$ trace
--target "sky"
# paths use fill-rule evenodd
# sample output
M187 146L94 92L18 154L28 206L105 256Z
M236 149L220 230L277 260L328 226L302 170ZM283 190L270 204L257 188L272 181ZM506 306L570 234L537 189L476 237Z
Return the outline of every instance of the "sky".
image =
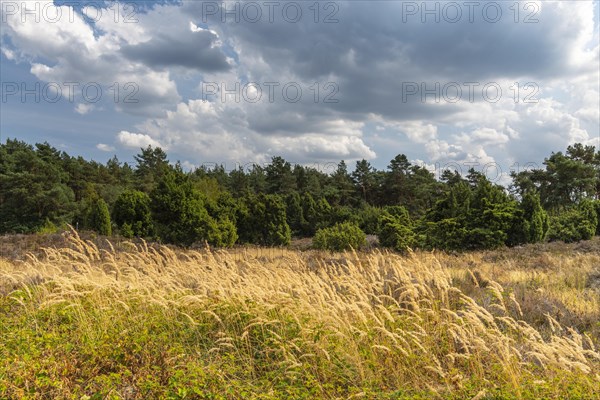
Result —
M510 172L539 166L552 151L564 151L569 144L579 142L600 147L600 104L599 1L172 1L124 3L97 1L0 1L1 70L0 139L15 138L31 143L46 141L67 153L105 162L114 155L130 163L143 146L161 146L173 161L179 160L185 168L222 163L228 170L253 163L266 163L274 156L327 171L342 158L352 167L356 160L366 159L381 170L399 153L439 174L445 167L465 172L472 167L499 183L506 183Z

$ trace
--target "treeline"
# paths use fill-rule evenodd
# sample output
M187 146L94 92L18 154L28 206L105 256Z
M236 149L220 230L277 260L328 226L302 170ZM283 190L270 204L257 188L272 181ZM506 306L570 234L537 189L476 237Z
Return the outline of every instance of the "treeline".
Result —
M600 154L593 146L573 145L563 152L552 153L544 162L544 168L512 174L513 183L508 189L490 182L484 175L472 169L465 177L455 171L445 170L439 180L425 168L410 163L405 155L397 155L385 170L376 170L365 160L358 161L351 172L343 160L332 174L326 174L313 168L291 164L280 157L274 157L269 165L229 171L220 166L185 172L179 163L170 164L163 149L148 147L135 157L135 166L122 163L115 157L103 164L71 156L45 143L33 145L10 139L0 146L0 233L52 232L67 224L106 235L117 234L127 237L139 237L186 246L205 241L214 246L223 247L246 243L273 246L289 244L292 237L315 237L314 244L320 248L341 249L362 244L366 234L378 235L381 245L403 251L412 248L456 250L482 249L552 240L576 241L590 238L597 233L600 208Z

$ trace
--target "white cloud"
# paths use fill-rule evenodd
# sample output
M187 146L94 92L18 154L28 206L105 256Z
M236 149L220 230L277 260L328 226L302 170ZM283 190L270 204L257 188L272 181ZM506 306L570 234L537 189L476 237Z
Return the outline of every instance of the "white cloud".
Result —
M589 140L589 136L587 131L581 128L579 119L566 110L563 104L551 98L543 98L538 103L526 108L523 124L526 124L530 133L544 132L554 137L563 145ZM533 122L538 128L536 130L531 122ZM537 139L543 139L542 135Z
M166 146L173 151L199 162L229 163L266 162L273 156L283 156L292 161L297 162L325 161L342 159L353 160L364 158L370 159L376 156L375 152L364 143L362 137L363 123L337 119L319 122L317 131L312 131L312 124L306 124L305 128L292 135L275 133L267 135L255 130L247 123L248 113L255 112L261 113L266 111L258 106L260 111L254 110L257 105L212 103L205 100L191 100L186 103L179 103L174 111L168 111L165 118L148 119L136 128L146 140L151 139ZM120 132L118 140L124 144L131 134ZM304 127L301 120L298 128Z
M92 25L66 5L61 7L63 19L54 23L29 19L23 24L19 15L7 16L1 50L7 59L24 64L36 78L48 82L97 82L106 87L118 81L120 92L113 109L139 117L132 125L112 127L119 145L130 147L161 146L192 163L207 161L266 161L274 154L299 162L363 158L374 159L403 141L421 152L407 154L430 162L511 162L537 160L576 141L592 143L600 136L599 34L593 18L599 3L590 1L568 2L539 2L538 24L514 24L510 10L505 8L507 22L464 24L398 24L399 3L389 2L374 7L364 2L342 3L340 24L309 24L311 17L295 25L278 21L272 24L222 23L219 17L200 27L201 5L196 2L156 5L136 16L138 23L123 23L126 4L120 4L120 20L114 21L114 8ZM300 82L305 88L303 101L293 105L280 99L271 104L266 99L256 104L200 100L202 82L219 82L228 86L251 81ZM439 83L476 81L480 83L497 82L502 88L502 98L496 103L482 101L480 92L475 102L461 101L455 104L444 100L439 104L422 103L419 96L403 103L400 81ZM324 97L323 83L334 82L339 85L338 103L312 103L310 86L318 81ZM538 103L523 103L523 90L517 104L510 88L515 83L536 82ZM77 99L75 111L83 115L89 114L94 107ZM374 123L372 137L363 133L366 123ZM194 69L199 63L206 67L201 73ZM115 92L107 91L104 96L109 99Z
M426 123L422 121L407 121L394 124L395 128L399 130L405 134L412 142L419 143L426 143L431 141L437 138L438 130L437 126L430 123Z
M15 53L11 50L3 47L1 50L1 51L5 56L8 60L15 60Z
M119 110L136 114L156 115L161 113L171 104L178 102L180 98L175 84L168 71L155 71L142 63L130 61L118 53L124 44L135 43L143 38L148 38L152 35L141 35L145 32L139 23L114 23L114 17L107 15L115 11L104 9L105 18L100 18L96 24L100 29L107 28L96 36L92 27L83 18L68 5L56 7L59 17L55 22L41 17L37 23L33 15L22 21L20 13L2 15L6 20L6 33L15 49L8 49L8 44L3 41L3 52L21 60L25 60L31 64L30 72L41 81L62 84L66 82L76 82L79 88L88 84L100 84L104 89L104 98L109 101L114 101L115 82L120 88L116 104ZM43 10L48 7L53 7L50 2L40 2L39 10ZM81 100L81 89L75 91L77 100ZM129 83L135 85L126 87Z
M492 146L497 145L503 145L509 141L509 137L505 134L494 129L488 128L479 128L474 130L468 134L464 133L458 136L456 136L459 141L464 144L473 143Z
M93 110L94 110L95 106L92 104L82 103L78 103L75 109L75 110L78 114L83 115L87 114L88 113Z
M425 149L430 159L435 162L446 159L451 160L459 159L465 156L465 154L460 146L456 145L450 144L446 141L442 140L435 140L425 144Z
M160 147L166 150L168 147L162 145L157 141L147 135L138 133L133 133L126 131L122 131L117 135L117 139L119 143L126 147L135 148L146 148L147 146Z
M96 146L97 149L106 152L111 152L115 150L116 149L112 146L102 143L98 143Z

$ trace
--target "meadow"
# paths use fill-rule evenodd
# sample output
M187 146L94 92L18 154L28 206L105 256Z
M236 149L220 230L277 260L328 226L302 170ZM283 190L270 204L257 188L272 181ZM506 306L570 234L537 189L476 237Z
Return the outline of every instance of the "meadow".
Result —
M554 243L472 253L416 252L402 255L382 250L338 253L277 249L234 248L226 251L203 248L186 250L138 242L81 239L74 230L44 247L31 238L33 245L0 249L0 399L361 399L599 399L600 389L600 239L568 245Z

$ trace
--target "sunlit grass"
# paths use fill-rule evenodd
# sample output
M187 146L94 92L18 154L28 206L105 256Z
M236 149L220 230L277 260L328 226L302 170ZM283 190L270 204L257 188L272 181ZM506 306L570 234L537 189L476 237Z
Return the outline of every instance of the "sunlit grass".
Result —
M594 399L600 397L600 325L600 296L595 284L600 258L597 254L554 253L542 259L538 267L509 254L495 260L492 253L474 253L456 256L419 252L406 257L384 252L336 254L280 250L186 251L142 244L120 245L130 250L101 249L71 232L68 247L46 249L44 257L27 256L24 261L0 261L0 398L197 398L204 399L275 398L480 398L571 398Z

